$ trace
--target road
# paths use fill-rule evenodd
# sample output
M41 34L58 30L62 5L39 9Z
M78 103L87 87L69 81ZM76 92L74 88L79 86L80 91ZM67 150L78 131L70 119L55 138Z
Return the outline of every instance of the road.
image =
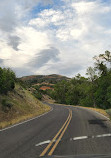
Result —
M38 156L53 155L70 155L91 154L106 154L111 153L111 124L109 120L103 116L91 110L88 110L84 108L74 107L70 106L66 106L54 105L54 104L50 106L54 109L53 110L46 114L34 119L24 123L8 129L1 131L0 132L0 158L34 158Z

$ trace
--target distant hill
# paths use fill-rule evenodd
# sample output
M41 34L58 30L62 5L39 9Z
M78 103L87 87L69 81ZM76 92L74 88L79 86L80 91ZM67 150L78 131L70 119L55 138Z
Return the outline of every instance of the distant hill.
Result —
M54 74L50 74L52 75L37 75L25 76L20 78L21 80L31 84L36 84L41 83L48 84L46 83L50 84L54 84L62 80L69 80L71 79L65 76Z

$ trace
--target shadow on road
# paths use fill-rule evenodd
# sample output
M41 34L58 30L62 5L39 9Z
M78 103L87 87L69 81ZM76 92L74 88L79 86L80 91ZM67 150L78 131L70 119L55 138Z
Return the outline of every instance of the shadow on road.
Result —
M107 126L103 123L108 120L96 119L92 119L94 120L88 120L89 124L98 125L102 127L103 128L107 128Z

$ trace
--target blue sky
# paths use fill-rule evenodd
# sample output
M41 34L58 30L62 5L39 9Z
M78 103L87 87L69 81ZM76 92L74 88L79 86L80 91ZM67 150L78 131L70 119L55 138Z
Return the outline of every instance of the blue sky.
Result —
M31 14L32 14L32 18L36 18L37 16L37 14L46 9L51 9L52 8L52 4L44 5L43 5L40 3L38 4L32 8L30 15Z
M10 0L10 3L8 0L0 1L0 8L1 12L0 19L0 34L1 38L0 43L0 65L3 67L9 67L13 69L17 74L17 76L21 76L37 74L57 74L66 75L72 77L79 73L85 75L87 67L93 65L93 56L97 55L100 53L104 53L105 49L111 51L111 1L97 0L92 1L88 0L55 0L57 1L49 0L18 0Z
M30 13L31 14L31 18L36 18L38 14L44 10L48 10L54 8L52 9L56 9L55 10L62 7L63 5L64 7L64 1L58 0L54 1L52 1L46 5L42 3L42 2L41 0L38 4L37 2L37 6L36 4L32 9Z

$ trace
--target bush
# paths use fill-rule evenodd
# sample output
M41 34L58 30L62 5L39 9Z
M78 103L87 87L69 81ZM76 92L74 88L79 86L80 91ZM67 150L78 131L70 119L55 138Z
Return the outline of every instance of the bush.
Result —
M4 112L8 112L13 106L13 104L7 100L5 99L3 99L2 102L2 109Z
M85 98L80 100L80 106L93 107L93 102L90 98L86 97Z
M5 69L0 68L0 94L6 94L9 92L7 91L11 91L15 88L15 84L16 78L15 74L11 69L7 68L9 69L3 68Z
M33 94L37 99L41 100L42 98L42 94L38 92L34 91L36 92L33 92Z

